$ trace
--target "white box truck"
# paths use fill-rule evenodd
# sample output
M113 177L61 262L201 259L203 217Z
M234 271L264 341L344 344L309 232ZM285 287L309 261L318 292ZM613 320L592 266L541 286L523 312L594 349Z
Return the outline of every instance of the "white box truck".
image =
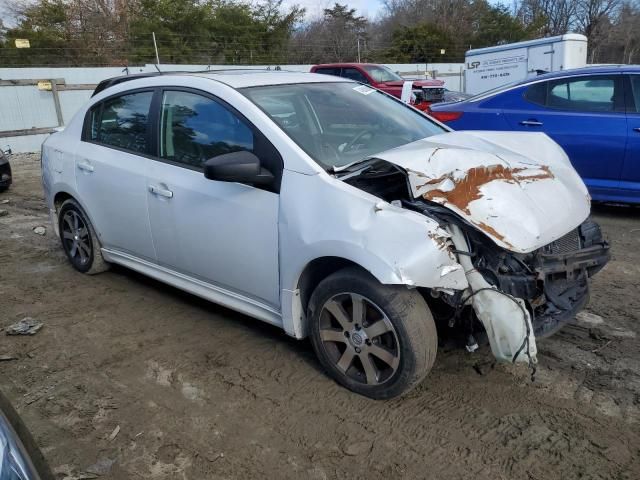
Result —
M551 37L485 48L475 49L467 51L465 55L465 92L472 94L478 94L497 87L535 76L541 73L582 67L586 66L587 52L587 38L579 34L566 34L559 36Z

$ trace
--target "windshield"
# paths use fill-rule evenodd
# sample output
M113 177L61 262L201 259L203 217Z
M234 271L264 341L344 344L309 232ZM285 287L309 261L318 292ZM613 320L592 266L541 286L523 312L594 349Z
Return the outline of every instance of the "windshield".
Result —
M384 82L399 81L403 81L403 78L388 68L383 66L364 65L363 67L376 82Z
M325 169L342 166L364 159L377 153L447 131L424 115L381 92L370 87L349 82L333 83L315 83L246 88L241 91L266 113L304 150Z

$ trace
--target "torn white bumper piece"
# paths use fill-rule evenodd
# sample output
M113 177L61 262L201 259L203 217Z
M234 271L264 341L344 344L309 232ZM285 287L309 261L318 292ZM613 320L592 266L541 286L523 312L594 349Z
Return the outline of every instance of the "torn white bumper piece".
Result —
M493 355L500 361L509 362L527 362L536 363L537 348L531 318L523 300L511 296L490 285L474 267L468 255L460 254L459 261L465 271L469 287L468 291L464 294L471 304L478 318L482 323L487 333ZM457 250L461 252L469 251L464 235L458 226L450 225L451 238Z

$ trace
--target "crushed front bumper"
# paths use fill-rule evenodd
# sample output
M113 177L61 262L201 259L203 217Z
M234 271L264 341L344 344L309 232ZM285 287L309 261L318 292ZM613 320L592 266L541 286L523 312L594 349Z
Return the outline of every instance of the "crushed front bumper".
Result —
M559 240L541 249L535 257L532 267L535 272L538 285L542 287L544 294L531 302L534 314L533 323L535 336L539 338L551 335L575 317L576 313L586 306L589 296L588 279L604 267L610 258L610 246L603 238L599 226L588 219L574 231L570 232Z

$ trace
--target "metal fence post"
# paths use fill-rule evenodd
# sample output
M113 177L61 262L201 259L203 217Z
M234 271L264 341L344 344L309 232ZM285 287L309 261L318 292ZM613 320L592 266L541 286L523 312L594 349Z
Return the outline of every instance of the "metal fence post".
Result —
M64 124L63 114L62 113L57 83L56 79L50 79L53 97L56 113L58 124L58 126L63 126Z

